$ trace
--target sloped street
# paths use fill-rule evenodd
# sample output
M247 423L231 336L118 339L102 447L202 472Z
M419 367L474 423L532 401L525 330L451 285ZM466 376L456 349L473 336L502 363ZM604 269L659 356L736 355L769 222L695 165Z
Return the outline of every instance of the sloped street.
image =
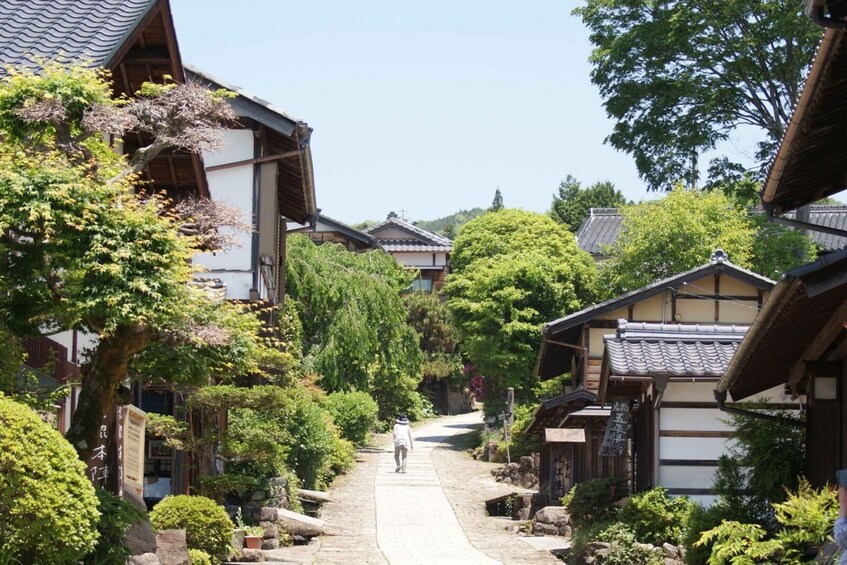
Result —
M481 423L481 413L475 413L442 418L414 432L416 450L410 452L407 474L394 473L393 449L389 446L370 452L360 452L356 469L338 479L330 493L334 501L324 506L322 517L329 525L331 534L315 540L308 546L282 549L268 554L270 558L305 563L381 563L404 564L491 563L539 564L559 562L547 551L534 548L503 528L510 523L508 519L486 516L484 503L486 499L514 492L515 488L495 482L489 471L496 465L473 460L464 450L464 436Z

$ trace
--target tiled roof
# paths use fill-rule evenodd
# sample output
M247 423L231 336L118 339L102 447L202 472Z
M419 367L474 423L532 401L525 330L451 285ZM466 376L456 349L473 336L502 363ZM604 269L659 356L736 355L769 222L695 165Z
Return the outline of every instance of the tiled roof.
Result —
M397 217L392 216L382 222L368 228L364 232L376 238L386 251L391 252L443 252L448 253L452 252L452 241L445 237L419 228L411 223ZM390 227L398 228L410 234L408 238L380 238L379 231Z
M581 224L576 233L577 244L581 249L593 255L605 255L603 247L613 245L617 240L622 226L623 218L616 208L591 208L589 215Z
M605 256L604 247L613 245L617 240L623 227L623 217L616 208L591 208L589 215L582 223L576 233L578 246L583 250L595 256ZM809 223L847 231L847 205L811 205ZM817 231L808 231L813 240L824 252L828 252L847 247L847 237L835 235ZM787 218L795 219L796 213L792 211L783 216Z
M24 65L34 68L38 66L33 58L47 58L54 59L59 55L69 59L89 59L95 67L107 65L157 0L3 0L0 4L0 75L5 74L5 65L17 66Z
M605 338L606 354L612 375L650 376L663 375L688 377L705 376L723 376L749 326L702 324L671 324L619 321L617 334Z

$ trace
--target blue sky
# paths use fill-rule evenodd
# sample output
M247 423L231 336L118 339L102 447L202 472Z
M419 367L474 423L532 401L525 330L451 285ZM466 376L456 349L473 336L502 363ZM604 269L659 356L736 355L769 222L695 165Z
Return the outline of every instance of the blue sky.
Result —
M630 157L602 143L612 126L603 109L597 88L590 83L588 58L591 47L580 20L569 14L577 2L545 0L519 3L502 1L450 2L329 1L295 2L276 0L170 0L183 60L269 101L314 127L312 141L318 205L327 215L349 223L382 218L392 209L412 220L433 219L464 209L489 206L498 186L507 206L545 212L560 181L569 173L586 183L609 179L632 200L649 197Z

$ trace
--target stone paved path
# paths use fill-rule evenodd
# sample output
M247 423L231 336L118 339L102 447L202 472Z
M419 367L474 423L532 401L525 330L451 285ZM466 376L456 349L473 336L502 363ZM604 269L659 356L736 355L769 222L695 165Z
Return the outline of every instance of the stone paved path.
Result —
M497 465L475 461L463 451L452 448L449 443L454 436L469 431L482 420L480 412L443 418L413 432L416 450L410 451L406 474L394 473L393 448L358 453L356 469L336 480L330 492L334 502L325 505L321 517L331 525L332 535L323 536L308 546L287 548L268 553L268 558L293 563L346 564L495 564L552 564L560 562L548 552L530 547L517 536L503 530L510 520L486 516L483 501L515 491L513 487L494 482L489 470Z

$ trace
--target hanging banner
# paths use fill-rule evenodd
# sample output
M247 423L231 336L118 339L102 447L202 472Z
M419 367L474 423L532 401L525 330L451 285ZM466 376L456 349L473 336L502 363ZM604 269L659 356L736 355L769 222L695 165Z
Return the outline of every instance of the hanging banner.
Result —
M625 454L630 425L629 401L613 401L611 404L611 410L604 437L599 453L600 456L620 456Z

